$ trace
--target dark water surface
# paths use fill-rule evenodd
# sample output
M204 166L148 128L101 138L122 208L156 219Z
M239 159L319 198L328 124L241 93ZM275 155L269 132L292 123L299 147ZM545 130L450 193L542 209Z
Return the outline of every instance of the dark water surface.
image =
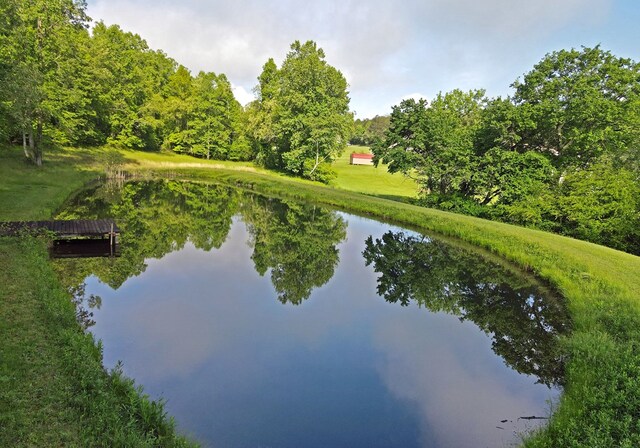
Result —
M265 198L218 186L165 181L131 183L92 190L75 198L58 217L115 217L123 230L119 259L61 259L53 263L93 316L90 331L103 342L105 366L112 368L121 360L125 371L154 398L165 397L167 412L175 417L181 430L210 447L496 447L518 444L519 434L543 422L520 417L547 416L562 383L562 359L557 346L557 337L569 328L564 306L532 281L464 249L393 226L310 205Z

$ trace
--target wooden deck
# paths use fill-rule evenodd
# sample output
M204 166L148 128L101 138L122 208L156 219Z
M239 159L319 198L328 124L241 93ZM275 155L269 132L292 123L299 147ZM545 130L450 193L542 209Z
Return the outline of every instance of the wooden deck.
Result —
M57 238L91 237L94 238L112 238L117 236L121 232L113 219L99 219L97 220L69 220L35 221L0 222L0 236L14 236L26 231L27 232L49 231L54 233Z

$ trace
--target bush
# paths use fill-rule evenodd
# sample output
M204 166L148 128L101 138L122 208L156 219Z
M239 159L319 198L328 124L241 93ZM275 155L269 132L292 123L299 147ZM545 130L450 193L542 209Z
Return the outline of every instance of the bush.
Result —
M492 214L490 208L482 205L472 198L466 197L460 194L443 194L431 193L421 197L416 203L421 206L443 210L477 217L490 218Z

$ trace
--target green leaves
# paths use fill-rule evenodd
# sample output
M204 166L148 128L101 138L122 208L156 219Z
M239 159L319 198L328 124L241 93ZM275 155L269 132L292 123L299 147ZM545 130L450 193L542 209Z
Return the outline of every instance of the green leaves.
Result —
M429 106L425 101L406 100L394 107L385 137L373 145L374 161L388 163L389 172L400 172L417 179L422 187L422 204L456 212L492 218L554 231L635 253L640 252L640 238L636 229L640 227L640 113L640 65L628 59L619 58L597 47L557 52L548 55L521 80L514 83L516 91L514 98L486 100L483 91L462 92L458 90L438 95Z
M406 100L393 108L389 130L385 133L385 139L373 145L374 163L381 162L389 164L389 172L399 172L419 178L425 192L443 194L461 192L465 195L472 195L471 182L478 163L474 150L474 137L480 123L481 111L485 100L483 91L473 91L465 92L455 90L444 95L440 94L428 108L426 100Z
M291 45L291 49L279 70L272 58L265 64L256 89L258 99L250 108L251 132L258 148L257 161L268 167L281 169L295 175L313 178L321 164L331 162L340 155L346 145L353 119L348 109L349 101L346 81L340 72L326 62L324 52L312 40L302 44L298 40Z
M528 135L524 135L521 144L550 156L556 166L563 168L570 166L585 166L606 153L619 158L626 158L630 143L637 142L637 132L629 123L637 123L639 113L638 102L640 95L640 64L629 59L619 58L597 47L578 50L563 50L549 54L526 75L522 82L516 81L512 86L517 90L513 101L517 106L528 105L536 125Z

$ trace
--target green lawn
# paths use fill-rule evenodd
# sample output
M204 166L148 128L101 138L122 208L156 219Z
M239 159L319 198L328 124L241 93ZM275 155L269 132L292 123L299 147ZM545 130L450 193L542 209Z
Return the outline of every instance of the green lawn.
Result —
M67 149L63 151L53 151L46 154L46 166L41 169L26 162L22 156L19 148L8 149L0 146L0 220L42 220L50 218L53 213L71 192L78 189L92 178L98 178L99 172L91 170L94 166L94 156L79 149Z
M392 199L405 201L417 197L418 187L414 181L398 173L394 174L389 174L385 165L379 165L378 167L350 164L350 155L353 151L370 153L369 147L359 146L348 146L342 156L337 160L332 165L337 174L337 178L330 183L330 185L340 189Z
M566 298L573 323L573 331L564 342L567 353L567 385L548 427L524 442L525 446L540 447L640 447L640 277L640 258L601 246L548 233L415 206L374 196L402 196L383 188L372 170L358 179L351 172L364 167L336 166L343 179L330 187L257 169L249 164L228 164L160 154L124 152L131 161L129 168L142 174L169 175L183 178L224 183L276 196L317 202L363 215L389 220L417 230L433 231L471 243L512 262L545 280ZM42 218L83 182L94 175L86 170L92 166L92 158L79 150L69 150L47 155L49 162L40 170L21 163L19 149L0 150L0 219L29 219ZM29 248L29 261L13 262L24 257L14 243L0 239L0 250L10 254L0 261L5 267L0 273L0 307L3 311L0 327L4 334L14 328L10 306L26 297L40 299L47 289L30 283L25 272L47 263L37 250ZM3 428L25 428L13 420L29 411L19 411L26 405L10 392L14 384L29 383L31 372L39 365L29 354L34 343L25 339L9 358L5 354L8 342L0 342L3 359L15 360L16 371L5 365L0 377L0 417ZM21 328L33 328L40 340L53 338L37 330L38 300L31 300L33 309L23 312L24 321ZM31 393L37 401L43 395L59 397L59 392L47 391L47 382L42 382L37 394ZM68 349L64 338L52 340L59 342L51 356ZM54 319L45 330L58 331L61 324ZM64 428L69 419L63 419L59 425L50 424L51 429ZM59 412L53 409L47 416L54 419ZM14 331L14 336L20 339L21 331ZM91 154L99 154L101 150L91 150ZM30 187L32 179L39 187ZM358 190L370 195L353 193ZM93 387L90 380L86 387Z
M378 167L368 166L355 166L350 164L350 155L352 151L363 152L370 152L368 147L360 146L348 146L341 157L334 162L332 166L338 176L329 184L334 187L345 190L397 200L406 201L417 197L418 187L416 183L400 174L389 174L384 164ZM150 170L161 170L165 171L177 168L225 169L240 170L259 173L268 173L274 176L285 178L284 174L272 172L256 166L250 162L237 162L197 159L187 155L169 153L165 152L160 153L133 151L120 151L130 163L137 165L137 169Z

